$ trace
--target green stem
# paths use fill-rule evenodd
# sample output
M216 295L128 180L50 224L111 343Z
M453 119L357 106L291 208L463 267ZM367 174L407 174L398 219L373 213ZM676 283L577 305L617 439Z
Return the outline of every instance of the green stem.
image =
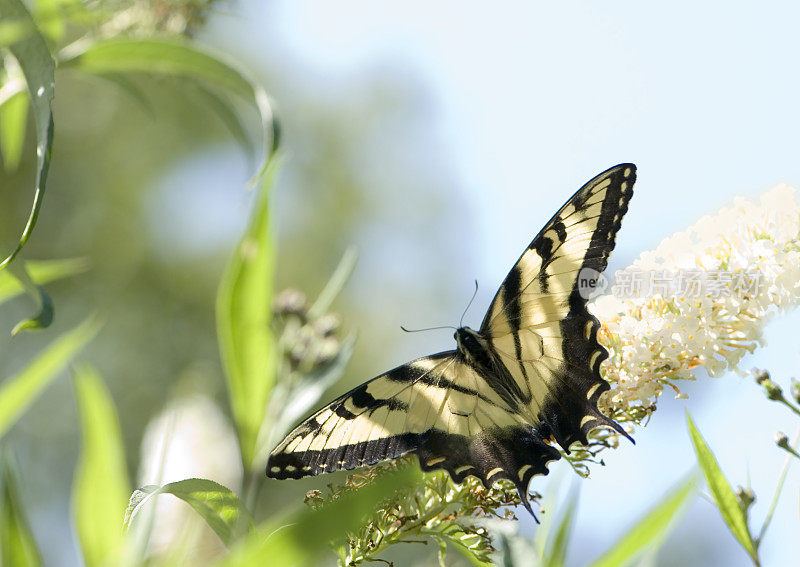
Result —
M249 470L245 469L245 478L243 496L244 503L246 508L251 514L255 518L256 507L264 479L258 470Z
M754 542L757 549L772 519L781 492L793 457L793 454L788 454L784 462L777 487L768 512L758 536ZM800 442L800 430L799 428L793 444L796 448Z
M789 408L790 410L799 416L800 416L800 410L784 398L781 398L779 401Z

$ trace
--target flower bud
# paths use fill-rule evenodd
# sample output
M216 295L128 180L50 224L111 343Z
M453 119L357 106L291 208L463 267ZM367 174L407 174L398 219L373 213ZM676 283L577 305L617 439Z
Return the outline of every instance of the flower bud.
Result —
M757 369L755 368L751 371L753 374L756 382L763 385L766 382L770 380L770 375L768 371L761 369Z
M294 344L291 348L289 352L289 357L292 362L296 365L303 361L307 354L308 350L307 345L302 343L303 342L299 342Z
M735 490L735 495L740 506L745 513L747 512L749 508L754 502L756 498L754 493L750 487L746 489L741 486L737 486Z
M788 438L786 434L780 431L775 433L774 438L776 445L784 449L789 449Z
M320 342L315 362L318 365L322 365L327 363L334 359L338 354L340 350L340 341L334 337L326 337Z
M273 301L273 311L279 315L296 315L303 319L305 319L308 308L306 297L301 291L293 288L287 288L277 294Z
M791 378L791 385L790 390L792 396L797 403L800 404L800 381L796 380L795 378Z
M769 380L762 383L765 389L768 399L775 401L783 399L782 389L779 385Z
M336 332L341 324L340 317L334 313L328 313L315 320L313 324L314 331L320 335L326 337Z

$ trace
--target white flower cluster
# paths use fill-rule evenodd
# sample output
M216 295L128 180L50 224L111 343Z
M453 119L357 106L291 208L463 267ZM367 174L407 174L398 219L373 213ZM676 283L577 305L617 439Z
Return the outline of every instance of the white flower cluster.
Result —
M693 369L702 366L711 377L736 368L743 355L761 343L763 327L771 315L800 303L800 206L794 189L781 185L762 195L758 203L739 198L713 216L705 216L687 230L666 238L655 250L644 253L622 273L658 273L687 271L723 272L758 278L757 285L736 286L721 294L684 294L671 290L649 296L623 298L606 295L595 300L592 310L604 325L599 340L609 349L610 357L604 365L606 378L613 388L600 399L600 410L618 420L639 422L650 413L655 398L661 394L665 385L673 388L679 398L684 396L673 382L679 379L694 379Z

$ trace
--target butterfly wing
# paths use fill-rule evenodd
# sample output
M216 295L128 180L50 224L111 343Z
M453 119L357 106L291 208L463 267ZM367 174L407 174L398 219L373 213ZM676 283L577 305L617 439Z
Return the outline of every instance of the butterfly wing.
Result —
M504 401L493 389L486 386L484 379L453 350L405 364L365 383L339 398L297 427L271 454L267 466L267 475L274 478L294 478L368 465L414 452L418 456L422 470L445 469L457 483L470 475L478 477L488 486L501 477L516 483L527 509L527 485L532 475L546 473L546 462L560 457L557 450L543 442L537 431L517 413L509 409Z
M488 340L518 385L531 414L538 422L533 424L543 439L553 437L565 451L576 441L586 444L588 431L598 426L608 426L625 435L618 424L601 413L596 406L599 396L610 387L600 376L600 364L609 354L596 340L600 322L585 308L588 296L606 265L631 196L637 170L633 164L620 164L600 174L580 188L553 217L533 240L505 279L487 312L480 331Z

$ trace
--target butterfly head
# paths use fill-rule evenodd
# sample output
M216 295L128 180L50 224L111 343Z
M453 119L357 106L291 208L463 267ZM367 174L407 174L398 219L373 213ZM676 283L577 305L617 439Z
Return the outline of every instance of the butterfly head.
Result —
M468 327L460 327L454 334L458 350L468 361L474 364L482 365L486 363L489 350L487 339L481 334Z

